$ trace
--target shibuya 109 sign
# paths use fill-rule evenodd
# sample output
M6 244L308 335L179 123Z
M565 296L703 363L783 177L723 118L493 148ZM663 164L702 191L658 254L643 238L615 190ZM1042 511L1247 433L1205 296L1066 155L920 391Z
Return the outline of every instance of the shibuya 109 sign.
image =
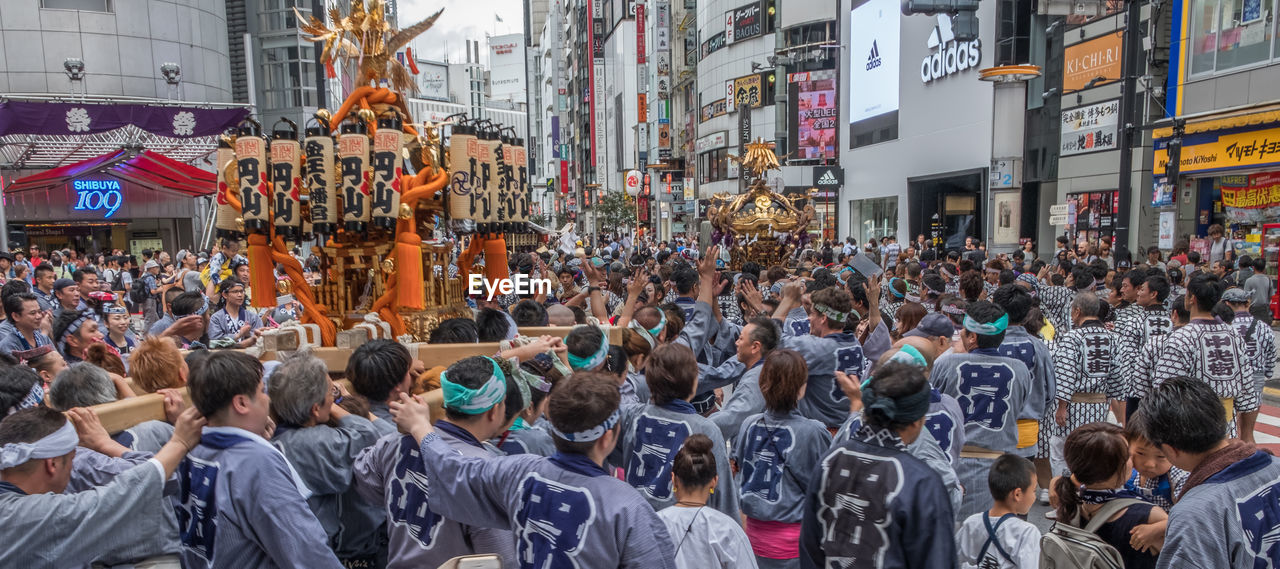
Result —
M977 69L981 62L981 51L980 40L976 39L966 42L957 41L952 30L950 16L941 13L937 17L937 22L926 43L932 53L923 60L921 66L921 78L923 83L928 84L934 81L966 70Z
M76 201L73 209L79 211L105 212L102 218L110 218L121 206L123 202L122 184L117 180L74 180L71 187L76 193Z

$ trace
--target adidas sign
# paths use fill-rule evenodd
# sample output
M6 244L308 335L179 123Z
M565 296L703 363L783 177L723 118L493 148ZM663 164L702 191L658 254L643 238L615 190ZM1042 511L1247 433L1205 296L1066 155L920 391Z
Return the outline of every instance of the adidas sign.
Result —
M938 14L938 22L927 41L927 47L934 52L921 62L921 78L923 83L927 84L935 80L970 69L977 69L981 61L980 41L976 39L968 42L960 42L956 40L952 30L950 19L946 14Z
M866 67L868 71L881 66L882 62L878 49L877 43L874 39L868 57Z
M813 172L816 176L815 186L831 188L841 186L842 182L837 173L837 169L833 167L820 167ZM818 169L822 170L821 174L818 174Z

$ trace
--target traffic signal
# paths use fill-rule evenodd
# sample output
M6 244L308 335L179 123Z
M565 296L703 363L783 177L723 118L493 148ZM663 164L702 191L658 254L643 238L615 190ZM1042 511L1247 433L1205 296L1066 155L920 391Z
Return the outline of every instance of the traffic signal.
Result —
M978 39L979 29L979 23L976 13L980 0L902 0L902 12L906 15L922 14L931 15L945 13L951 15L952 29L957 42L968 42Z

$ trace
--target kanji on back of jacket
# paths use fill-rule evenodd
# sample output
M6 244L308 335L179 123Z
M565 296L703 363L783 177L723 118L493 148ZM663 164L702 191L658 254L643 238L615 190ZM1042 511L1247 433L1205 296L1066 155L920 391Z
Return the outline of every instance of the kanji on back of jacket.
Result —
M395 338L407 335L423 342L441 320L468 314L465 296L470 274L482 258L486 280L508 278L508 250L536 247L538 238L529 222L528 156L524 141L508 128L456 114L441 122L413 123L404 98L417 89L412 77L417 71L408 42L433 26L441 11L403 30L394 29L386 17L382 0L352 0L348 9L331 9L324 20L297 14L305 39L318 44L328 76L354 77L354 86L337 111L321 109L303 127L281 118L268 134L259 121L248 119L222 136L217 153L218 184L216 226L218 238L247 241L253 290L272 290L295 297L303 307L301 322L318 328L321 345L336 346L339 330L365 326ZM319 282L306 281L300 261L289 253L293 246L317 240L312 252L320 259ZM275 307L273 295L262 294L252 297L254 307ZM276 279L275 265L282 265L287 279Z

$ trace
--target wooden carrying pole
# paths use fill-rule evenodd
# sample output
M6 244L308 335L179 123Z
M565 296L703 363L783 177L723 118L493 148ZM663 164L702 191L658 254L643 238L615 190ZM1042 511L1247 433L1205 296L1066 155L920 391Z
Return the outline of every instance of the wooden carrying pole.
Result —
M153 420L166 421L162 394L147 394L91 407L97 414L105 430L109 433L118 433L146 421ZM438 389L421 394L430 407L432 416L438 418L444 416L442 392ZM192 404L187 388L178 389L188 405ZM350 384L345 379L337 382L342 383L350 390Z
M91 407L99 417L107 433L117 433L149 420L165 420L163 396L158 394L147 394ZM499 343L455 344L420 344L415 344L417 358L430 367L451 364L465 358L475 356L491 356L501 351ZM310 349L311 354L322 360L331 373L343 373L353 350L341 348L322 347ZM566 336L572 327L527 327L519 329L522 335L533 337L548 335L560 337ZM444 417L442 394L438 389L421 394L430 407L433 417ZM621 345L622 328L610 327L605 329L611 344ZM179 390L187 403L192 404L186 387ZM273 353L265 353L260 357L269 361L277 356ZM350 389L348 379L338 380Z

